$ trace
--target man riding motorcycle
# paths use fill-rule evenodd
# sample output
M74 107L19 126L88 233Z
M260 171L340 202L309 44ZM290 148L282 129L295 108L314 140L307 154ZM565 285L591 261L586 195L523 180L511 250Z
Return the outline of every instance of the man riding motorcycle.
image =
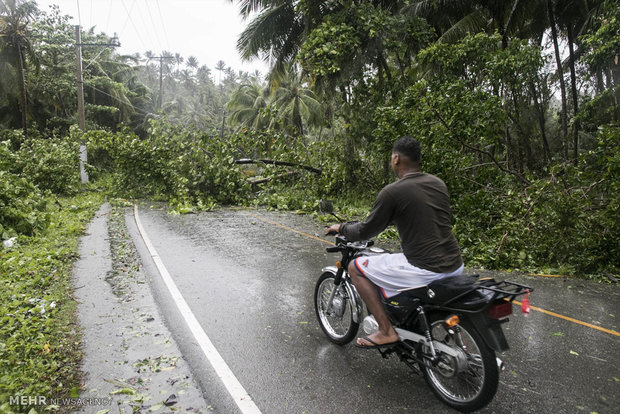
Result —
M341 233L350 241L372 239L391 224L395 225L400 235L403 252L356 258L347 269L358 292L379 325L378 331L366 337L358 338L357 346L365 348L379 348L398 342L398 335L391 324L381 301L380 294L387 298L395 295L403 290L427 286L431 281L449 276L460 275L464 268L458 243L452 230L449 197L446 185L437 177L420 171L421 151L419 142L411 136L403 136L394 143L391 159L392 168L399 180L384 187L377 196L373 209L363 222L337 224L330 227L327 232Z

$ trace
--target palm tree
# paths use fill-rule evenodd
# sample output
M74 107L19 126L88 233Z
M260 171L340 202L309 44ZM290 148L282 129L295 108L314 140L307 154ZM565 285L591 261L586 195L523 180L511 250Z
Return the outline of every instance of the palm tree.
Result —
M174 59L176 66L176 71L178 74L180 63L181 65L184 61L184 59L179 53L175 53L174 55Z
M186 61L186 66L192 69L192 70L196 70L199 66L199 63L196 57L194 56L189 56Z
M221 83L221 75L224 70L225 72L226 66L226 65L224 61L223 60L219 60L216 64L215 69L216 70L220 72L219 74L219 78L218 83L222 84Z
M502 36L502 47L506 48L509 37L522 35L527 25L539 21L543 8L539 0L417 0L403 7L403 13L409 13L426 18L435 28L438 32L440 41L450 42L458 41L468 34L483 32L491 34L496 31Z
M304 135L304 125L309 126L317 126L321 123L323 116L322 106L314 93L302 80L301 73L293 67L289 67L284 73L276 72L271 83L271 100L273 105L277 112L277 118L282 121L285 126L293 126L295 135Z
M259 82L261 81L263 77L261 72L259 70L255 70L250 76L251 79L255 82Z
M25 54L32 54L31 44L29 38L30 34L28 28L28 24L38 10L36 2L29 0L5 0L0 2L0 43L1 53L10 57L9 59L15 62L17 70L17 74L20 93L20 101L21 120L24 136L27 139L27 115L28 109L24 57Z
M282 0L238 0L242 17L247 18L255 12L260 11L241 34L237 43L237 47L243 59L248 60L257 57L271 63L275 71L284 71L294 60L304 40L314 27L321 23L325 15L334 10L344 7L337 2L321 0L311 0L305 1L302 7L298 7L297 2Z
M227 104L227 109L232 112L228 120L230 125L238 125L239 128L244 127L261 130L269 127L270 120L264 112L268 105L269 101L269 89L254 83L240 85L233 93L230 100Z

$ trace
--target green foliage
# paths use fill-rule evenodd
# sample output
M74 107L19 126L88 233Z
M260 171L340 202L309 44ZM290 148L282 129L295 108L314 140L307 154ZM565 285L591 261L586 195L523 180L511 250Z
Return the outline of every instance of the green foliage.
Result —
M535 179L526 187L507 182L501 186L483 188L456 198L453 208L455 212L456 231L469 264L495 268L519 268L525 270L539 269L585 275L619 274L620 266L618 260L620 249L620 228L617 221L620 199L618 191L620 128L608 126L601 129L598 138L598 148L582 155L579 165L559 164L553 167L548 178Z
M603 3L603 12L598 21L599 26L595 32L586 34L582 38L585 47L588 48L588 53L585 57L585 62L595 68L608 67L612 66L614 61L617 57L620 46L620 10L616 1L608 0ZM617 59L615 63L617 66Z
M46 210L48 202L47 195L29 180L19 175L20 171L19 165L24 158L22 154L11 151L9 141L0 142L0 238L5 239L21 234L32 235L45 229L49 221L49 217Z
M46 211L48 202L47 198L41 192L37 187L27 180L7 171L0 170L0 237L4 240L19 234L32 235L44 230L49 222L49 216Z
M5 134L12 140L0 142L0 209L0 234L4 239L20 234L32 236L44 230L49 222L49 216L47 210L51 192L55 194L73 194L79 189L78 145L70 139L50 139L32 138L23 143L19 149L14 151L10 148L19 147L22 137L21 133Z
M16 166L22 175L26 177L43 190L49 190L55 194L74 194L78 191L80 183L79 162L79 144L70 138L30 139L21 146L16 162Z
M49 210L49 228L34 237L19 236L17 244L10 248L0 248L0 287L3 293L0 299L0 402L8 402L10 396L20 395L69 396L72 388L79 386L79 339L76 335L74 322L75 302L70 298L71 268L77 253L77 239L101 202L101 196L91 195L60 199L61 207ZM28 411L29 407L11 407L11 409ZM0 410L7 409L4 405Z
M352 60L360 44L360 40L354 28L344 23L334 23L328 20L312 31L308 38L304 43L299 56L301 63L304 67L309 69L314 76L324 76L338 72Z
M91 163L95 168L113 175L113 190L116 195L127 197L151 197L169 200L177 206L215 202L229 204L243 201L249 188L242 176L239 166L234 164L235 152L231 144L208 134L172 125L163 121L152 121L148 138L143 140L127 131L112 133L101 131L90 131L84 135L88 142L89 151L94 155Z

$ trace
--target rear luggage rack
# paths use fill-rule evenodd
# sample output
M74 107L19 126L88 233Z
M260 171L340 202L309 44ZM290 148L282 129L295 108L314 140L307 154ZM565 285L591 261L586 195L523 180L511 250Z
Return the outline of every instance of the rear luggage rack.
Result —
M482 280L474 284L472 288L452 298L441 305L443 307L449 307L451 303L458 301L474 292L478 292L481 296L471 302L472 307L476 307L479 303L481 305L475 309L469 309L468 312L479 312L483 310L492 303L499 300L505 300L512 303L516 297L535 291L532 287L511 281L501 281L497 282L493 279L487 280Z
M533 287L510 281L504 281L496 282L492 279L489 279L490 285L486 285L487 280L481 282L472 290L487 290L495 292L498 296L493 299L507 299L511 302L518 296L534 291Z

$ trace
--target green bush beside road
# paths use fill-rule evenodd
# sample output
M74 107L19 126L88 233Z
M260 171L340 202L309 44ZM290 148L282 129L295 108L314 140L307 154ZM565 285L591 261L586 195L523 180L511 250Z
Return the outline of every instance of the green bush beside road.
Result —
M94 193L86 193L71 197L62 197L51 203L45 212L49 224L43 229L39 229L32 235L18 235L12 247L2 247L0 251L0 324L0 412L20 412L30 410L25 406L9 406L10 397L19 395L55 397L66 397L76 394L79 386L80 337L75 318L76 303L72 298L73 287L70 280L73 263L77 257L78 239L102 202L102 195Z

